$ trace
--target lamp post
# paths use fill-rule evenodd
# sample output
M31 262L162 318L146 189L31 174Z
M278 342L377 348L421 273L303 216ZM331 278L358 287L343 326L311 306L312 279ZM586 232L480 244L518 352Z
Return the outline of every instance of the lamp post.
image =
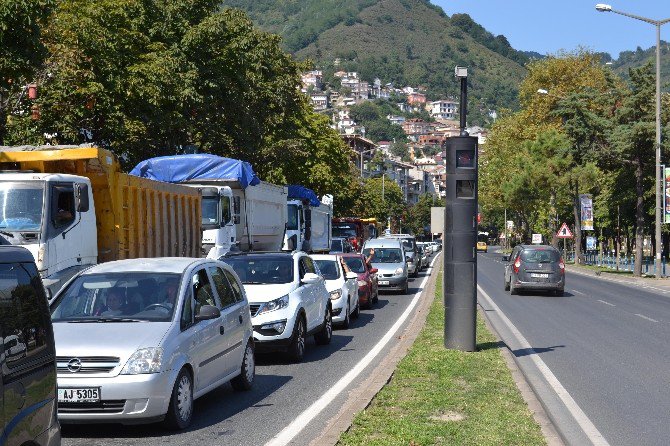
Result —
M655 248L656 256L656 278L662 277L661 259L662 245L661 241L662 209L662 192L661 151L661 129L660 118L661 104L660 81L660 29L662 25L670 22L670 18L662 20L655 20L613 9L610 4L596 4L596 10L600 12L611 12L645 22L656 26L656 129L655 152L655 181L656 201L655 224L655 232L656 244Z

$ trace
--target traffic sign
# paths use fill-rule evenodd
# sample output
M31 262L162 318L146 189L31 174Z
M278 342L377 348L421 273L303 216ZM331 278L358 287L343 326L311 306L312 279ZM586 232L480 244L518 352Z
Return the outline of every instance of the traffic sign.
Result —
M566 223L563 223L556 235L558 239L559 238L572 238L573 236L572 232L571 232Z

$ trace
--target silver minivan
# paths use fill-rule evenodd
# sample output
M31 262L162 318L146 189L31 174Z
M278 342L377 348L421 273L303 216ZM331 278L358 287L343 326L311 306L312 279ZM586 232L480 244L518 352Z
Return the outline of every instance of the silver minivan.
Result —
M365 241L362 254L367 258L371 256L370 262L374 268L378 268L378 290L391 290L400 291L405 295L408 291L408 264L411 260L406 254L401 240L393 238L378 238ZM371 257L372 249L374 249L374 253Z
M250 389L255 378L255 365L250 310L243 287L231 267L217 260L186 258L127 259L97 265L75 276L56 296L51 305L51 315L56 339L58 395L58 415L61 422L105 422L130 423L164 421L168 428L183 429L190 424L193 412L193 400L229 381L237 391Z

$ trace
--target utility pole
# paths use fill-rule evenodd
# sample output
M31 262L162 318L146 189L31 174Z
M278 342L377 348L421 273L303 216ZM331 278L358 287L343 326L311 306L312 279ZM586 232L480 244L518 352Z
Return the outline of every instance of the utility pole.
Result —
M620 205L617 205L617 231L616 252L616 270L618 271L620 267L620 251L621 247L620 238Z

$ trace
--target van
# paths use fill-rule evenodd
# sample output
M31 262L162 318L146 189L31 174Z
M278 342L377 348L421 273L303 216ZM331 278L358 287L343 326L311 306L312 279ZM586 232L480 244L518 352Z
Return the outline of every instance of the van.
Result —
M411 260L405 251L402 240L392 238L380 238L376 239L371 239L365 242L362 253L367 258L371 256L370 262L373 268L378 268L378 288L380 291L385 290L392 290L399 291L403 294L407 294L408 290L408 266ZM374 249L374 255L371 255L371 249Z
M411 259L408 262L408 274L412 277L417 277L421 269L421 260L416 241L415 236L408 234L388 234L382 238L389 238L401 240L403 244L405 255Z
M0 350L0 372L2 376L0 383L0 417L1 423L0 444L10 446L28 444L38 446L54 446L60 444L60 426L57 418L55 345L53 331L44 288L31 253L24 248L16 246L0 246L0 335L2 339Z

